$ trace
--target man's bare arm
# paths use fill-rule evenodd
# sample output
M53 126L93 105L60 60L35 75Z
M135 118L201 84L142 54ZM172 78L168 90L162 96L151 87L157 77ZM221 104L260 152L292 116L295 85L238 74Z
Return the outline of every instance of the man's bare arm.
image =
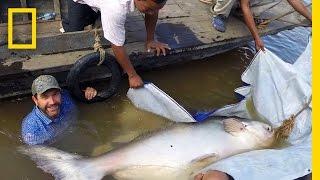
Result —
M145 24L147 35L146 43L146 47L148 50L155 49L157 53L157 56L159 56L161 52L165 55L166 53L166 49L170 49L168 45L163 43L157 42L154 39L155 30L158 18L158 15L159 11L156 11L152 14L145 13Z
M122 46L117 46L113 44L111 46L117 60L117 61L127 74L129 79L129 83L130 87L135 88L141 87L143 84L143 82L139 75L136 72L130 60L124 47Z
M156 12L152 14L147 14L146 12L145 17L145 24L147 35L147 40L146 38L147 43L149 41L153 41L154 39L154 37L156 25L158 18L158 11L156 11Z
M259 35L258 30L256 27L252 13L250 9L249 2L249 0L240 0L240 4L242 12L243 12L244 20L248 28L252 35L255 42L256 48L257 50L261 49L264 50L264 44Z
M295 10L306 18L310 21L312 22L312 16L310 12L309 11L300 0L288 0L288 2Z

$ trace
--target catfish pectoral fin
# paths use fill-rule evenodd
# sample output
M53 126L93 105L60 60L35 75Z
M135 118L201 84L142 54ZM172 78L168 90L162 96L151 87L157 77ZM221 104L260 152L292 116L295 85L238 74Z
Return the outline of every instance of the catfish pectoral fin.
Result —
M189 174L193 174L195 170L196 171L199 170L208 165L211 164L216 161L219 160L219 156L217 154L213 153L211 154L207 154L198 158L195 159L191 161L191 163L190 167L191 173Z
M223 120L223 124L224 130L228 133L233 134L231 135L235 135L235 134L245 130L245 126L242 122L237 119L233 118L230 118Z

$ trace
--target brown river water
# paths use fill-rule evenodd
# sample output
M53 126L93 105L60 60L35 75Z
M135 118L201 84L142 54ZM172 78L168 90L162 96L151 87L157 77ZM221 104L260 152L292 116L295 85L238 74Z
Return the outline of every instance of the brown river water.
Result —
M96 156L126 144L138 136L164 128L173 124L169 120L135 108L130 102L126 96L128 88L126 79L124 78L119 92L108 101L92 104L77 103L79 111L79 117L76 124L70 128L67 132L59 137L55 143L51 145L61 150L86 156ZM234 93L234 89L242 85L240 78L241 74L249 64L253 56L242 48L206 59L154 69L147 72L140 73L144 80L152 82L176 100L188 110L207 110L213 108L217 108L228 104L237 102ZM37 168L35 163L27 157L18 153L17 148L23 144L20 139L20 128L22 119L32 110L33 104L30 97L10 101L0 102L0 180L21 180L30 179L34 180L55 179L50 175ZM295 28L294 30L282 32L276 35L265 37L264 40L266 46L284 60L291 63L300 55L306 45L310 29L306 28ZM301 179L311 179L310 175ZM112 179L109 175L103 179Z
M87 156L96 156L116 148L129 142L138 136L173 124L169 120L135 108L127 98L126 93L128 88L126 79L124 78L119 92L108 101L92 104L77 103L79 110L79 117L76 124L65 133L59 137L55 143L50 145L62 150ZM152 82L175 99L182 105L188 109L199 110L207 110L213 108L221 107L228 104L237 102L233 90L242 85L240 78L241 74L249 64L251 58L246 57L245 49L238 49L206 59L168 66L141 73L141 75L144 79ZM27 157L17 152L17 148L23 144L20 137L20 128L22 119L33 109L33 103L30 96L25 98L11 101L0 102L0 179L53 179L52 175L44 173L41 169L37 168L35 163Z

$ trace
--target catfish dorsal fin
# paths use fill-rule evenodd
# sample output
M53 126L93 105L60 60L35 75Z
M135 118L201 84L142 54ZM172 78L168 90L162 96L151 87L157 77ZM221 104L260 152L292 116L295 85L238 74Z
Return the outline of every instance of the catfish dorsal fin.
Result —
M223 125L224 129L226 132L231 134L234 135L244 130L245 129L245 125L240 121L237 119L233 118L229 118L224 120L223 121Z

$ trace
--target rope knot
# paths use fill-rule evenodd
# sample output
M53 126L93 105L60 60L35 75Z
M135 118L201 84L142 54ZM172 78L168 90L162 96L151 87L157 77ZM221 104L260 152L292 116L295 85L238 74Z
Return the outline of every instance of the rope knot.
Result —
M104 62L106 55L106 53L101 43L101 39L98 33L96 27L94 31L95 35L95 42L93 46L95 52L99 52L100 56L100 60L98 64L96 65L99 66Z
M283 121L281 126L275 129L275 139L279 142L280 142L284 141L288 139L294 127L295 123L295 118L300 114L306 109L308 108L310 103L311 103L312 97L313 96L310 96L308 102L304 104L304 105L300 111L295 114L291 115L288 119L286 119Z

